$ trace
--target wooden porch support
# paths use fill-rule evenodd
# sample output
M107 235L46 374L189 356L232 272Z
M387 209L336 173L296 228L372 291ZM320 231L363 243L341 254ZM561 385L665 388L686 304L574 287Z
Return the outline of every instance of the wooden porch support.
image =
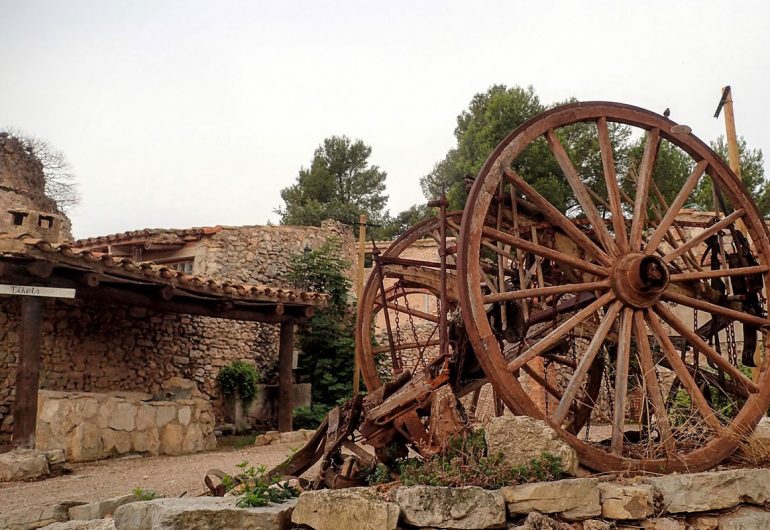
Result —
M13 426L12 445L19 447L34 448L37 413L42 329L43 299L35 297L22 297L20 345L17 367L13 413L14 422Z
M292 372L293 366L294 334L294 321L282 322L280 328L279 359L279 397L278 420L278 430L281 432L287 432L292 430L293 397L293 376Z

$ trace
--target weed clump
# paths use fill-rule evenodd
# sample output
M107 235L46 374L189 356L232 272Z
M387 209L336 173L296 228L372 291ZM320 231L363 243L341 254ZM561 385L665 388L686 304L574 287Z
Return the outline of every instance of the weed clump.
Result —
M451 439L444 455L437 455L427 459L409 458L396 461L401 480L404 485L423 485L456 487L467 486L477 486L487 489L496 489L505 486L537 481L557 480L563 476L564 469L560 458L545 452L538 458L532 459L527 465L513 466L506 462L502 453L488 455L483 431L479 430L461 437Z

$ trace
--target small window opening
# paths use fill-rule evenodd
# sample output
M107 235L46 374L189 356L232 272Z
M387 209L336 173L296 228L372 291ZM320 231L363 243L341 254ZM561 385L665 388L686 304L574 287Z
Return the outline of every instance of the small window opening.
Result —
M53 217L40 215L38 219L38 223L39 227L49 229L53 227L54 221Z
M28 215L28 213L22 212L12 212L13 220L13 224L17 226L20 226L24 224L24 220Z

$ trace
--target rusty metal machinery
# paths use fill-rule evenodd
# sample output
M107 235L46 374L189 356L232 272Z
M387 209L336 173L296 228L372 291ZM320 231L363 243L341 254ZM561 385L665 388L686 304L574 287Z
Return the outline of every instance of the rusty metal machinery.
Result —
M465 211L445 213L445 203L437 202L439 215L412 228L381 253L374 252L374 266L358 306L356 339L360 365L369 394L334 410L305 451L276 471L295 475L323 456L322 482L332 486L356 480L355 468L370 465L376 459L387 462L410 448L426 456L439 451L448 438L480 419L479 393L489 382L492 413L501 414L503 410L544 420L576 450L583 466L599 471L699 471L718 465L749 436L770 405L767 346L767 294L770 248L767 228L753 200L723 161L688 129L650 111L623 104L590 101L553 108L518 127L496 148L470 186ZM519 175L520 162L533 150L550 152L572 191L558 208ZM668 201L655 182L656 159L664 149L678 149L690 158L690 175ZM621 126L645 141L639 167L616 167L610 131ZM579 166L571 159L568 138L576 126L592 131L596 150L593 167ZM686 220L680 212L704 194L714 197L714 210ZM415 250L425 238L435 240L440 260L427 260ZM364 443L374 448L375 456L361 448Z

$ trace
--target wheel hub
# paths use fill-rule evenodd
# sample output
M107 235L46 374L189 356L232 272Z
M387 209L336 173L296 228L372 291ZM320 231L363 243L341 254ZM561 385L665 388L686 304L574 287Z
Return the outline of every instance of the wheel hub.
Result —
M628 305L637 308L645 308L654 305L659 299L661 294L666 288L670 280L668 270L664 262L658 256L649 256L639 253L631 253L621 258L613 265L610 277L612 288L618 298Z

